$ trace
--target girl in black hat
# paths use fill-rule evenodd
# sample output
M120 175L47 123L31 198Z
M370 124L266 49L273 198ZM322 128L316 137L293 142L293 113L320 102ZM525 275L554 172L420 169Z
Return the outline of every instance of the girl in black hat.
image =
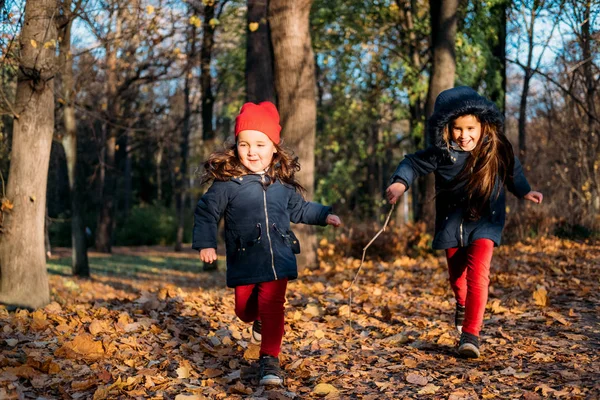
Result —
M442 92L436 100L433 113L428 122L428 134L435 138L435 144L426 149L406 156L394 173L386 193L388 201L394 204L410 186L416 177L435 172L436 216L433 249L445 249L448 265L450 282L456 299L455 325L461 334L458 351L463 357L476 358L480 356L479 339L488 293L490 265L494 246L499 246L505 219L505 187L516 196L540 204L543 198L542 193L532 190L524 175L521 164L514 155L512 146L503 131L503 118L496 106L469 87L457 87Z

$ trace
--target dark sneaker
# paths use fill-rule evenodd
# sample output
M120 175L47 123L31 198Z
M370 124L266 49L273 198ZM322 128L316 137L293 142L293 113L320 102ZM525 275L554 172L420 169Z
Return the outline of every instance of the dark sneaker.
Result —
M479 341L478 337L472 334L466 332L462 332L460 340L458 349L458 353L462 356L466 358L478 358L480 355L479 345Z
M463 323L465 316L465 307L460 305L457 303L456 307L455 316L455 326L459 333L462 333L462 329Z
M266 355L262 355L259 361L260 365L260 369L259 373L260 377L260 385L283 385L283 374L280 367L279 360L277 357L270 356Z
M255 344L260 344L262 340L261 330L262 328L262 324L260 320L255 320L253 323L252 328L252 332L251 342Z

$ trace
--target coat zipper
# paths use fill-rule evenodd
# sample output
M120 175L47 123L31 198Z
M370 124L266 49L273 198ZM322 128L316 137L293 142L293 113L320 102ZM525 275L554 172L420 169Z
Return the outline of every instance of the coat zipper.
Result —
M461 217L461 222L459 227L460 241L460 247L464 247L463 238L463 220Z
M272 247L272 241L271 243L269 224L268 213L267 209L266 192L266 188L267 187L263 186L263 192L264 208L266 220L267 234L267 238L268 238L271 257L272 267L273 273L274 271L275 280L279 280L278 279L274 264L274 255ZM261 174L261 182L265 183L264 177L264 173L262 176Z

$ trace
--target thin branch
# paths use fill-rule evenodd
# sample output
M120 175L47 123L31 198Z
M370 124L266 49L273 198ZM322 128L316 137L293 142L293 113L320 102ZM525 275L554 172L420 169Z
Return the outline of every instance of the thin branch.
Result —
M587 116L593 119L597 122L600 122L600 119L591 113L591 111L586 108L585 104L572 93L569 89L564 87L558 82L547 74L543 72L538 69L530 68L531 71L535 74L537 74L543 77L556 86L562 91L570 97L580 106ZM517 60L507 59L505 60L521 67L522 68L527 68Z

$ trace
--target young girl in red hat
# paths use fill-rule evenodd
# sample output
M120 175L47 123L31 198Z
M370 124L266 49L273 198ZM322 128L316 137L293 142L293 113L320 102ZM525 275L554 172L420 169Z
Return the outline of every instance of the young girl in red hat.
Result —
M252 335L254 341L260 341L260 385L279 385L283 383L283 376L278 360L284 331L284 312L285 294L288 281L297 278L298 274L295 254L300 253L300 244L290 228L290 222L325 226L332 225L336 227L342 224L338 216L332 214L331 208L314 202L305 201L301 194L303 190L294 174L301 169L296 157L280 146L280 134L279 115L275 106L268 101L259 104L245 103L236 119L235 131L236 143L226 151L212 153L205 165L204 182L213 181L212 185L196 205L193 235L193 248L200 251L200 260L211 263L217 259L217 223L224 216L227 269L227 286L235 288L235 313L243 322L253 322Z

